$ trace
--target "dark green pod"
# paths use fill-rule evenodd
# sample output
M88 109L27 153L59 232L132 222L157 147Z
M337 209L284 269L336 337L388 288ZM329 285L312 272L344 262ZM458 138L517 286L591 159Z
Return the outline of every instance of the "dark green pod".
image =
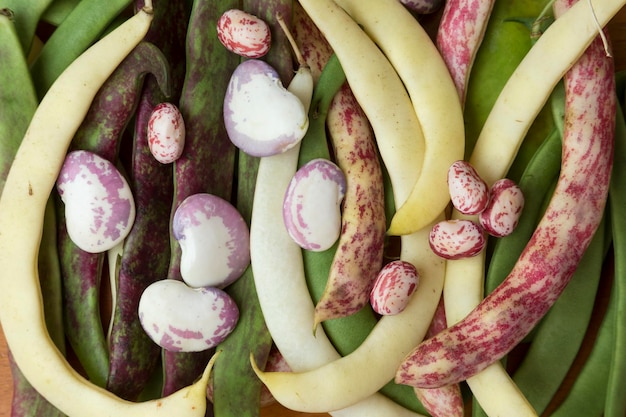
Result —
M56 29L47 41L31 67L31 71L38 96L41 98L56 79L67 66L98 39L109 23L125 9L132 2L128 0L110 0L106 1L96 0L82 0Z

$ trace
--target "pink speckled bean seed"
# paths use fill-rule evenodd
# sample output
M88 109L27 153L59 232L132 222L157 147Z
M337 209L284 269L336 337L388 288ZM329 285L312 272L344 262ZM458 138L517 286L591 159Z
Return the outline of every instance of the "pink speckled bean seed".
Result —
M519 221L524 205L524 197L522 191L514 181L507 178L496 181L491 188L491 201L487 207L479 216L479 221L482 227L491 235L497 237L501 237L506 236L513 232Z
M255 16L238 9L232 9L224 12L217 22L217 34L220 41L228 50L241 56L249 58L259 58L268 53L271 45L271 32L267 23L261 19Z
M417 287L419 282L419 275L415 266L407 261L397 260L389 263L384 266L379 273L374 283L370 296L370 302L374 311L382 315L394 315L403 311Z
M192 352L202 351L216 346L222 341L234 330L239 318L239 310L233 299L224 291L214 287L191 288L181 281L170 279L166 279L150 284L142 294L139 302L138 313L141 325L148 336L157 344L164 349L171 351Z
M460 213L467 214L477 214L485 209L489 201L489 188L476 171L467 161L460 160L453 163L450 167L448 171L447 181L452 204Z
M447 220L437 223L432 229L429 236L429 244L434 253L443 258L451 260L475 256L485 247L486 239L483 230L479 224L469 220Z
M179 158L183 152L185 141L185 124L181 112L174 104L165 102L157 105L153 110L149 119L148 124L147 132L149 148L155 159L161 163L166 164L173 162Z

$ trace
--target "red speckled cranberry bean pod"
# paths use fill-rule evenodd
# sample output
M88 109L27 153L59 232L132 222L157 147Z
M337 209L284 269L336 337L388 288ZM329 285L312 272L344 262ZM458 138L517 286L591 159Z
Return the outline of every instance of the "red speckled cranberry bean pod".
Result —
M449 70L463 104L465 97L468 77L478 48L481 42L494 4L494 0L448 0L445 4L438 32L436 38L436 44Z
M327 124L335 153L337 164L344 172L347 186L343 204L342 227L337 248L331 267L325 291L315 308L315 325L327 319L350 315L358 311L368 302L371 289L378 273L382 266L386 224L382 170L380 165L372 131L368 121L347 84L344 84L332 101L328 113Z
M467 379L501 358L522 340L551 307L568 283L601 220L606 202L613 159L615 116L614 64L612 58L607 57L601 40L597 38L565 76L566 102L562 166L556 189L543 217L525 249L508 277L464 319L416 347L399 366L396 376L397 382L423 388L438 387Z
M459 384L451 384L437 388L414 388L414 393L432 417L464 417L464 402ZM428 329L425 339L432 337L447 328L447 323L444 298L441 297L429 328Z

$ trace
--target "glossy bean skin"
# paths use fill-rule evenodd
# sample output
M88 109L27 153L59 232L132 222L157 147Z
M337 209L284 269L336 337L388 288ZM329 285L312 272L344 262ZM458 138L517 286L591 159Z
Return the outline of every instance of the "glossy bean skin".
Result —
M153 111L148 122L148 141L151 152L156 160L164 164L172 163L180 157L184 149L185 135L185 124L181 113L173 103L165 102L157 105Z
M214 348L232 332L237 323L239 315L239 310L234 300L223 291L215 287L207 287L193 288L180 281L164 279L150 284L142 294L138 308L138 315L143 328L152 340L165 350L184 352L196 352Z
M111 249L124 240L133 226L136 213L135 202L129 185L122 173L109 161L92 152L84 150L76 150L67 154L58 176L56 187L59 195L64 204L67 230L70 238L82 250L91 253L102 253Z

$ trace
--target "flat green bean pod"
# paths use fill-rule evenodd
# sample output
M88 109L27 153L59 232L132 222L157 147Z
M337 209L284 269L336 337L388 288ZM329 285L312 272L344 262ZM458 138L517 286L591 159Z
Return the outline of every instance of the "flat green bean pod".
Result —
M624 394L626 390L626 358L624 354L626 347L626 242L626 200L626 126L624 114L626 83L626 72L622 72L617 75L616 84L619 101L616 122L616 147L614 156L615 160L609 197L615 257L614 291L617 304L614 331L611 363L604 414L608 417L622 417L626 411L626 398Z

